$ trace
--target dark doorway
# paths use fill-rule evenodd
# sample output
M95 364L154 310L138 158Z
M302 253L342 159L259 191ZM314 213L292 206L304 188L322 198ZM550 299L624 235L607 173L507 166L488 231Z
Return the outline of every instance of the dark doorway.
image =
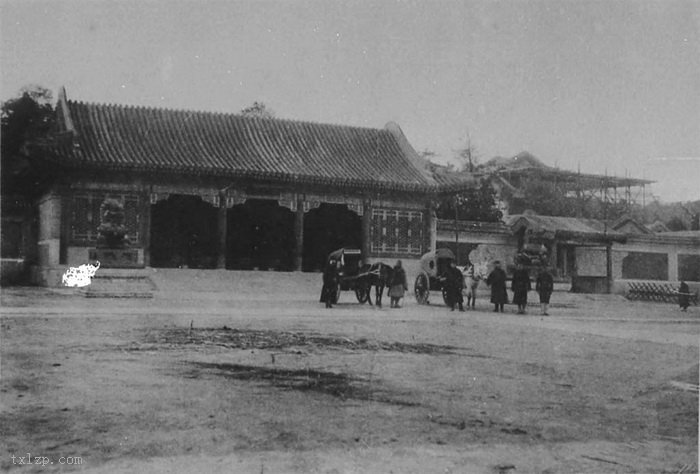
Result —
M575 275L576 271L575 246L570 245L558 244L557 249L557 257L556 268L558 277L568 278Z
M227 218L228 223L227 242L227 268L234 269L241 269L278 270L289 271L293 270L295 241L294 232L294 213L288 209L278 205L277 201L269 200L248 199L245 204L235 206L228 211Z
M304 218L303 271L317 271L323 269L327 257L330 252L343 247L360 249L362 241L361 218L355 213L349 210L346 205L330 204L323 203L319 208L310 210Z
M151 266L155 267L176 268L180 267L197 268L216 268L217 252L217 209L195 196L177 195L172 195L167 200L161 201L151 206L151 239L150 254Z

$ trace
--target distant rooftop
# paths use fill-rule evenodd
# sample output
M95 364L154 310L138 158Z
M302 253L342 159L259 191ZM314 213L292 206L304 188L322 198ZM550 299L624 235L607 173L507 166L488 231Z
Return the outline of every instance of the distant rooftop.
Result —
M477 168L477 173L490 174L496 174L510 181L533 177L539 177L568 185L572 188L587 189L595 189L621 187L634 187L655 183L650 180L627 177L620 177L564 170L546 165L538 158L526 151L524 151L512 157L495 157L484 163Z

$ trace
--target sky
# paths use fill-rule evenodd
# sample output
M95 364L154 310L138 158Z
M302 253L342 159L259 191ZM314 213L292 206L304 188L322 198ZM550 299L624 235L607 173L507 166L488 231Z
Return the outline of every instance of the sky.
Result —
M279 118L380 128L390 121L397 122L416 151L432 150L438 162L448 162L469 139L481 161L528 151L547 164L569 170L658 180L646 193L667 202L700 199L700 2L696 0L516 1L291 0L253 1L0 0L0 99L7 100L28 84L39 84L55 92L64 85L70 100L236 113L256 101L265 103Z

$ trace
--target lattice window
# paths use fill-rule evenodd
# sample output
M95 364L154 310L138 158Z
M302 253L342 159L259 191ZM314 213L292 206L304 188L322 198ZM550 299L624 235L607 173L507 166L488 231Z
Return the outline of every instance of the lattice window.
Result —
M72 207L73 213L71 225L72 235L72 240L90 240L93 232L91 201L89 196L79 196L75 195L73 199Z
M371 230L371 252L376 253L422 255L423 223L423 216L422 212L388 209L374 209L372 213Z
M140 228L140 224L139 201L138 196L132 195L126 195L124 198L125 222L128 236L132 243L140 242L140 236L139 232Z
M79 194L74 196L72 204L71 239L73 243L87 243L92 244L96 243L100 221L100 207L107 197L119 200L124 204L125 218L125 223L127 230L127 234L132 244L138 244L140 240L140 225L139 196L132 194L98 193Z

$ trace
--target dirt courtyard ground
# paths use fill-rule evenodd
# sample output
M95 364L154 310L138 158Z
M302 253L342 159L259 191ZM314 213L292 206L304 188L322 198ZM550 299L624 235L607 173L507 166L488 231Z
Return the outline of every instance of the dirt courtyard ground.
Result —
M508 305L505 314L493 314L484 294L475 311L451 312L434 297L431 306L418 306L410 294L400 310L359 305L348 291L331 311L318 304L320 275L258 272L203 272L183 270L153 274L159 289L153 299L86 299L73 290L20 288L2 289L0 412L0 470L14 472L88 472L381 473L689 473L698 471L698 379L700 307L682 313L674 305L629 302L618 296L555 294L549 318L540 316L536 306L520 316Z

